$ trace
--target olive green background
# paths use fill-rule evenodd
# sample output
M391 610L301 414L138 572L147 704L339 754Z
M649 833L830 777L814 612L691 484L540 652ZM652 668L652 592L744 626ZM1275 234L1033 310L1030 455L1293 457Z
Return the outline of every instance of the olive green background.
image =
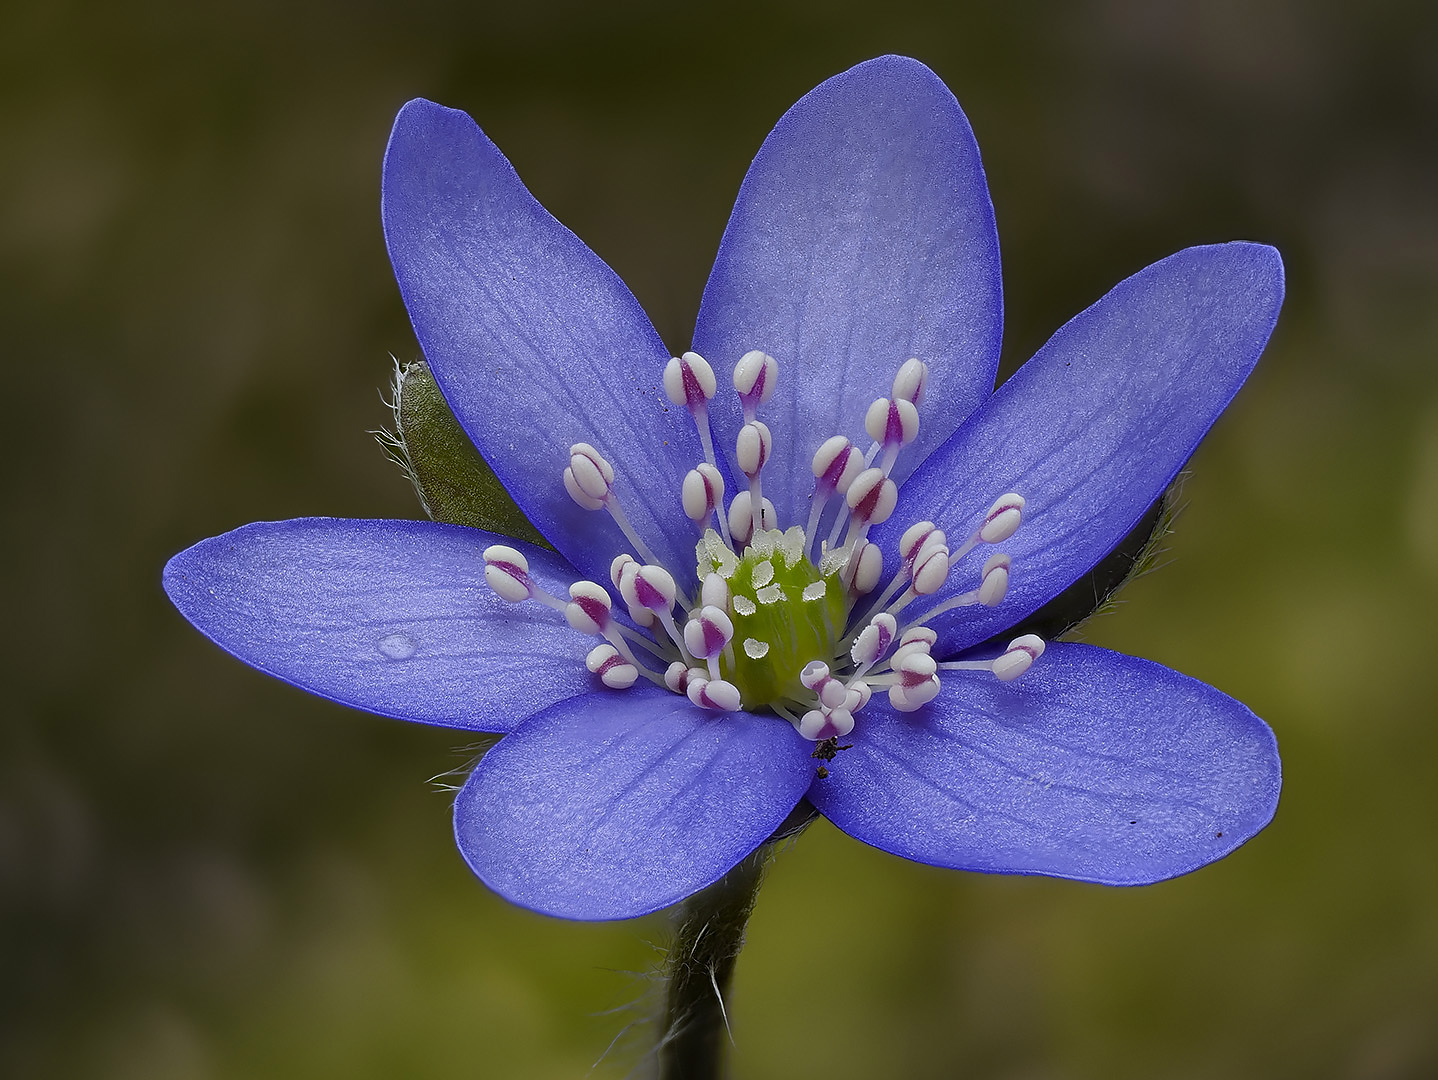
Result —
M862 847L821 822L779 859L761 899L733 992L739 1077L1203 1078L1416 1077L1438 1074L1438 806L1432 628L1438 585L1438 26L1431 3L1196 2L627 4L28 2L0 12L0 334L7 374L0 802L0 1072L9 1077L583 1077L639 1011L667 924L568 925L506 906L473 880L451 844L448 795L429 779L467 761L464 737L343 710L253 673L209 645L171 610L158 585L163 560L191 542L252 520L307 515L418 516L410 489L365 432L387 420L378 391L416 347L387 264L377 216L381 152L396 108L418 94L469 110L506 151L538 197L622 274L674 350L685 348L707 269L745 165L782 109L824 77L884 50L919 56L953 87L978 133L997 210L1006 274L1006 371L1120 278L1186 244L1250 237L1279 245L1289 268L1289 302L1267 357L1197 456L1166 568L1138 582L1087 638L1171 664L1245 700L1278 731L1287 781L1275 824L1224 863L1139 891L939 872ZM641 1025L592 1072L605 1077L643 1068Z

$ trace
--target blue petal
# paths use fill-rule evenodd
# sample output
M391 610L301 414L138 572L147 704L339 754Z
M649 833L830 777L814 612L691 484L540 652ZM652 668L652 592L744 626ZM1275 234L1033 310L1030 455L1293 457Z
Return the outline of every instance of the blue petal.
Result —
M1170 483L1253 368L1275 325L1283 294L1282 263L1274 248L1238 242L1183 250L1130 277L1064 326L903 487L897 513L870 538L883 545L891 563L896 535L914 520L933 519L956 541L974 530L994 498L1013 490L1028 500L1020 530L1000 546L1014 559L1009 597L995 609L967 608L935 619L939 654L949 655L1009 627L1062 591L1110 551ZM951 579L951 588L966 589L977 583L977 566L989 552L981 546Z
M789 724L772 716L704 712L681 697L645 685L623 693L600 693L562 703L529 720L485 755L460 793L455 808L456 841L473 871L492 889L513 902L548 915L587 920L624 919L663 908L714 882L771 835L803 795L815 771L806 744Z
M411 721L489 732L507 732L533 713L557 701L593 690L598 684L583 662L594 641L571 630L560 614L536 604L512 605L500 600L485 584L482 551L498 541L524 550L535 582L563 596L575 572L552 552L478 530L432 523L315 518L249 525L198 544L172 558L164 570L164 588L182 614L216 644L247 664L314 694L350 706Z
M763 349L779 361L779 389L761 414L776 434L773 455L764 472L764 488L785 523L804 523L812 484L811 457L821 440L841 433L868 447L862 420L872 399L888 395L896 368L913 356L932 365L917 441L898 458L894 476L902 480L993 390L1003 324L999 253L993 210L973 133L952 94L928 68L908 58L886 56L860 65L819 85L786 113L763 144L742 186L702 300L694 346L724 375L748 349ZM725 386L712 408L719 445L731 455L742 416L732 390Z
M1022 679L1007 685L985 675L948 674L939 697L921 712L905 715L872 706L861 714L849 749L832 764L830 778L816 782L809 796L821 812L852 837L899 855L936 866L989 872L1035 874L1117 885L1146 884L1188 872L1228 854L1266 825L1276 809L1281 770L1272 731L1242 704L1197 681L1150 662L1083 645L1053 644Z
M694 533L679 500L683 476L702 453L687 411L670 408L661 384L669 354L635 299L616 274L533 198L503 155L466 114L415 99L397 117L384 162L382 214L390 257L420 345L450 406L486 460L529 519L585 576L604 581L615 552L630 547L605 513L581 510L568 496L561 481L572 443L589 442L608 458L618 473L616 489L639 535L665 564L679 571L693 566Z

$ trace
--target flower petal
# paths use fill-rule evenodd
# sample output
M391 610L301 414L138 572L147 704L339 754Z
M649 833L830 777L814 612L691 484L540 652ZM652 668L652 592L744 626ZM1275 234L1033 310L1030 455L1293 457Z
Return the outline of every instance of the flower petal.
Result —
M638 685L624 693L598 693L556 705L525 723L483 757L456 800L455 823L458 844L473 871L492 889L513 902L553 916L595 920L629 918L665 907L714 882L773 833L804 794L814 772L807 745L784 720L745 713L717 714L697 709L681 696Z
M1188 872L1230 853L1266 825L1276 809L1281 774L1273 733L1243 705L1210 687L1151 662L1084 645L1054 643L1023 678L1007 685L984 675L946 677L939 698L917 714L899 714L887 708L864 710L850 750L838 756L827 779L815 783L809 797L839 828L865 843L931 865L988 872L1037 874L1117 885L1146 884Z
M213 642L245 663L312 693L349 706L410 721L490 732L508 732L526 717L556 701L593 690L598 682L583 665L593 641L571 630L561 615L536 604L510 605L485 585L483 549L498 541L524 550L533 580L562 596L575 573L554 553L476 529L422 522L314 518L253 524L204 541L173 557L164 569L164 588L180 612Z
M705 291L695 332L695 349L725 373L748 349L763 349L779 361L779 389L762 414L778 437L762 483L784 522L802 524L812 483L811 456L823 438L844 433L866 448L863 420L870 401L889 394L894 372L911 356L931 364L918 439L895 463L895 479L906 477L993 390L1002 328L1001 274L993 210L973 133L952 94L929 68L905 57L885 56L859 65L821 84L786 112L765 141L746 176ZM742 416L732 392L720 392L711 408L719 445L731 455Z
M996 497L1013 490L1027 499L1022 527L1001 546L1014 560L1008 598L996 608L966 608L938 618L933 627L941 633L935 654L950 655L1015 624L1075 581L1117 544L1170 483L1249 374L1272 332L1283 296L1283 269L1277 251L1264 245L1238 242L1183 250L1133 275L1059 330L908 482L901 493L898 513L871 537L891 556L898 533L915 519L932 518L953 537L967 536ZM961 590L976 583L961 570L952 579ZM982 547L971 558L975 567L987 554Z
M492 469L534 525L586 576L604 581L614 553L630 547L606 513L582 510L567 495L561 478L573 443L590 442L617 470L616 490L637 532L667 565L680 569L694 566L692 527L682 512L680 490L684 474L702 456L693 424L685 410L669 408L661 383L668 352L634 297L615 273L533 198L503 155L465 113L415 99L397 117L384 163L382 214L391 261L420 345L449 404Z

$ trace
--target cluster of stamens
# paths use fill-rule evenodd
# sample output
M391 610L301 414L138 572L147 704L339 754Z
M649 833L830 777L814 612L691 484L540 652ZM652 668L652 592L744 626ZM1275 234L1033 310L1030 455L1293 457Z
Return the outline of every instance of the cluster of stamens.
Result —
M587 655L587 667L607 688L625 690L642 677L708 710L769 709L791 721L802 736L819 743L847 736L873 693L884 690L893 709L912 713L939 695L941 672L985 672L1004 682L1018 678L1043 653L1044 641L1033 635L1018 636L996 659L939 661L931 654L938 637L928 624L938 615L968 605L996 607L1008 594L1010 556L993 549L966 589L938 599L969 552L1006 541L1021 524L1025 499L1011 492L999 496L965 540L952 548L943 529L928 519L914 523L899 539L897 572L877 595L884 564L881 550L866 537L894 513L899 487L891 476L897 457L919 435L919 404L928 380L928 364L912 358L899 368L889 396L873 401L864 422L872 443L865 452L841 434L822 442L812 459L814 486L806 525L780 530L774 504L763 495L763 470L773 451L773 434L757 413L774 393L779 368L775 359L756 349L740 358L732 377L745 420L736 437L734 460L747 485L725 504L725 479L715 454L707 409L718 387L712 367L694 351L670 361L663 376L666 395L689 410L706 457L686 474L678 499L696 529L698 595L686 596L633 528L620 505L615 468L592 444L574 443L562 475L566 491L581 508L609 513L630 544L611 564L610 579L627 619L616 615L610 590L590 580L574 582L566 599L549 594L531 579L524 554L510 546L494 545L484 551L487 584L507 602L533 600L562 612L571 628L602 639ZM925 600L932 606L911 618L910 606ZM827 534L821 527L832 508Z

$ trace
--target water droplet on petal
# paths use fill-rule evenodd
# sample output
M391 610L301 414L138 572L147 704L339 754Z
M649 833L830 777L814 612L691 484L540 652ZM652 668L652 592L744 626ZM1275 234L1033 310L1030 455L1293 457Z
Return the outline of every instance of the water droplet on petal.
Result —
M378 644L379 650L388 657L394 660L405 660L411 658L417 650L415 642L408 636L402 633L395 633L382 638Z

